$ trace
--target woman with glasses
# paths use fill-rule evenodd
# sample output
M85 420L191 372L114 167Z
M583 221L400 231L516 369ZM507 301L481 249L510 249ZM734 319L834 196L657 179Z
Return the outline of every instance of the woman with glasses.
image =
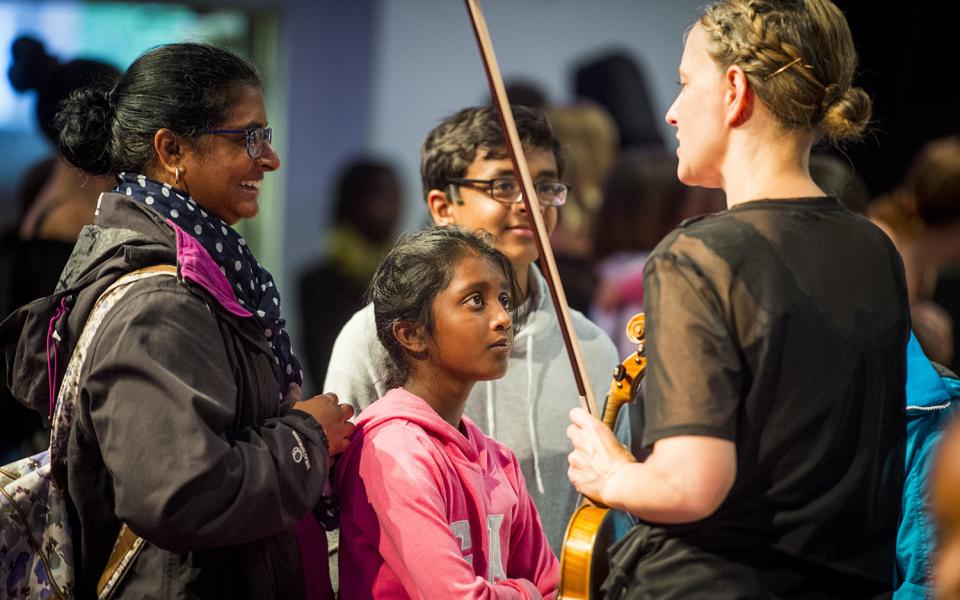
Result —
M73 94L58 113L61 151L70 162L90 175L117 174L118 185L100 198L95 224L82 232L60 285L79 288L65 326L57 332L68 354L102 291L128 273L120 296L99 323L76 380L77 400L65 447L53 460L74 510L71 521L78 598L92 597L123 526L145 542L114 597L273 598L322 597L330 592L325 555L298 551L297 534L311 541L321 530L311 511L320 502L330 457L347 448L352 410L329 395L300 400L301 371L285 331L275 282L232 226L256 215L263 177L278 168L258 75L249 63L225 51L200 44L173 44L156 48L139 57L112 88L87 88ZM35 315L20 334L20 352L42 352L49 315ZM175 264L176 278L142 269Z
M724 189L728 210L685 221L658 244L645 264L646 351L649 363L644 384L642 446L651 452L643 463L622 449L597 420L578 408L571 413L570 479L586 496L638 516L640 523L612 550L612 567L603 589L612 598L889 598L894 574L894 545L902 492L905 360L909 321L903 263L886 235L823 192L809 174L810 147L822 137L832 142L859 139L870 118L870 98L852 83L858 59L844 14L829 0L720 0L710 5L687 34L679 71L679 92L665 119L677 130L678 177L684 184Z

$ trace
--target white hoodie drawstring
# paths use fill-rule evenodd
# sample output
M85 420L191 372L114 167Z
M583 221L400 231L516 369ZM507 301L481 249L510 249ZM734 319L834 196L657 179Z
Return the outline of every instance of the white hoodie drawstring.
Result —
M545 489L543 484L539 457L538 440L535 421L533 395L533 335L527 337L526 367L527 365L527 383L526 396L528 407L528 429L534 462L534 473L538 491L541 495L545 493Z

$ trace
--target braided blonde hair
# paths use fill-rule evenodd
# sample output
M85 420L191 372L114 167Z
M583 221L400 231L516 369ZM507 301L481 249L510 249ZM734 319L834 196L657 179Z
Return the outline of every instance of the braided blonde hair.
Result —
M722 70L735 64L743 69L756 93L786 127L812 129L835 143L861 138L871 116L871 100L862 88L851 86L858 58L844 14L829 0L720 0L707 8L699 21L709 40L709 54Z

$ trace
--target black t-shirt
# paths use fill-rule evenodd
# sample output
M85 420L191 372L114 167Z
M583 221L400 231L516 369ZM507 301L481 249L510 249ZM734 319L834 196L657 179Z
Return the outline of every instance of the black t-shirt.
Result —
M906 348L909 320L902 261L887 237L871 223L847 211L833 198L754 201L684 223L657 246L645 266L648 368L644 385L644 446L676 435L703 435L733 441L737 449L737 476L728 497L711 517L694 524L658 527L662 534L698 551L753 568L776 593L790 596L843 572L889 586L900 497ZM683 579L694 589L708 589L720 574L706 567Z

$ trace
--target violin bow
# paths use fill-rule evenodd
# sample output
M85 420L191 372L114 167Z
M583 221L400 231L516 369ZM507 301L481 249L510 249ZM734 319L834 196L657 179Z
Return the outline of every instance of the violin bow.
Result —
M538 204L534 204L537 197L495 55L487 26L477 0L464 0L471 20L490 88L491 96L498 115L515 171L520 177L523 202L534 226L533 232L539 255L539 261L549 289L557 315L566 350L575 378L581 405L591 414L600 419L600 416L570 316L568 305L560 280L553 252Z

